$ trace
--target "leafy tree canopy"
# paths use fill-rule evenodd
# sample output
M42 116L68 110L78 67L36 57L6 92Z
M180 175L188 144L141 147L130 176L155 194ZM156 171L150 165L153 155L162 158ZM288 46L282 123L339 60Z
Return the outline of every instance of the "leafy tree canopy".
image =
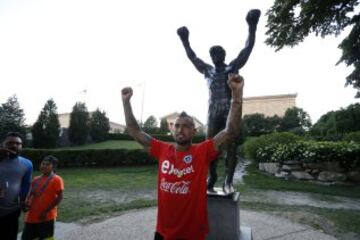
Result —
M2 138L9 132L18 132L24 135L26 134L25 117L23 109L21 108L16 95L9 97L6 102L0 105L0 139L4 139Z
M108 137L108 133L110 129L110 124L109 120L106 116L105 112L100 111L100 109L97 109L94 113L93 111L90 121L90 135L92 139L96 142L103 141L107 139Z
M342 51L342 55L337 64L343 62L348 66L353 66L354 70L346 79L346 85L352 85L357 91L356 97L360 97L360 9L358 0L275 0L274 4L267 12L268 19L267 24L268 29L267 33L268 37L265 42L269 45L276 48L277 51L286 46L292 47L303 41L309 34L313 32L318 36L324 37L327 35L338 35L347 27L351 28L350 32L340 44L339 47Z
M77 102L74 106L72 111L70 115L69 137L69 139L73 144L77 144L80 145L86 143L87 139L88 139L90 127L89 126L89 113L85 104L86 103Z
M143 126L144 131L150 133L155 133L157 131L158 123L156 119L153 115L152 115L148 117L144 123Z
M49 99L46 103L41 111L37 120L33 126L32 129L33 142L33 146L39 148L51 148L56 147L59 137L60 129L60 125L57 112L57 107L53 99Z

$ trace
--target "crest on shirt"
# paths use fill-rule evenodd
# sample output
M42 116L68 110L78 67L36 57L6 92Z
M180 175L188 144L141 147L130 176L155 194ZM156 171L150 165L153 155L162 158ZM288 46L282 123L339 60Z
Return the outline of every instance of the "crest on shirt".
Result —
M185 156L184 156L183 160L186 164L190 164L192 161L192 155L187 155Z

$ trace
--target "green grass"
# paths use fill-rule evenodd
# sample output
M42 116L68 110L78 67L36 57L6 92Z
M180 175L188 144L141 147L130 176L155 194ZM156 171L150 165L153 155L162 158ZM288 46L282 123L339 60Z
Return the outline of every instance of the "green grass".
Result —
M241 209L244 209L258 211L263 211L272 214L277 215L291 219L301 223L309 225L317 229L320 229L329 234L333 235L337 235L341 236L342 233L351 232L358 234L360 237L360 211L358 210L317 208L318 207L302 206L278 205L266 203L254 202L241 202Z
M58 170L58 174L63 178L66 184L67 188L72 189L76 188L83 189L101 188L102 189L122 189L124 190L136 188L144 188L153 187L156 182L157 172L157 166L143 166L145 167L103 168L84 168L62 169Z
M129 209L146 207L155 205L157 203L152 199L147 199L142 197L142 192L155 191L157 182L157 166L148 166L144 167L107 168L102 169L96 168L78 168L60 169L56 172L64 179L65 188L64 195L64 199L60 205L59 210L59 221L67 222L74 221L95 216L101 217L112 213ZM129 199L124 203L118 200L125 195L129 195ZM34 172L35 177L40 172Z
M74 147L55 148L58 150L75 150L94 149L142 149L142 146L138 143L134 141L116 140L111 140L103 142L83 145Z
M240 191L247 191L247 189L261 189L268 190L287 191L291 191L312 193L316 193L333 196L341 196L355 198L360 198L360 186L324 186L309 182L292 180L291 181L274 177L261 172L252 165L247 167L247 175L244 176L244 184L238 185L237 188Z
M157 181L157 166L145 166L143 167L101 168L77 168L59 169L58 174L64 178L65 186L64 199L59 208L59 221L66 222L80 221L81 222L90 222L105 219L109 217L118 215L125 210L156 206L156 200L144 196L149 192L155 193ZM257 211L264 211L268 213L286 217L298 222L312 226L317 229L321 229L329 234L337 236L341 239L341 233L352 232L360 235L360 210L329 209L306 206L299 206L277 205L271 203L255 202L245 202L241 201L241 209L247 209ZM264 174L252 166L248 166L248 175L244 176L244 184L240 184L235 187L244 195L253 193L260 190L294 191L308 193L317 193L316 197L320 200L331 202L336 202L335 196L342 196L356 198L360 198L360 187L321 186L313 183L296 181L288 181ZM218 186L222 184L224 172L224 160L220 159L217 170L219 175ZM125 196L130 197L125 201L118 200ZM40 174L35 171L34 175Z

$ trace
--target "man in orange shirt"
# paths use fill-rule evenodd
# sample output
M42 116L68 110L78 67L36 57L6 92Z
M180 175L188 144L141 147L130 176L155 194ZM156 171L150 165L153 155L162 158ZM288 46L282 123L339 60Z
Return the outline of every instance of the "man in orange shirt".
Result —
M53 156L50 155L45 157L41 163L40 168L42 175L34 178L32 182L32 189L26 201L28 208L28 212L25 217L25 227L22 236L22 240L29 240L38 239L42 240L49 239L54 239L54 225L57 214L57 206L61 201L63 197L64 184L62 178L55 174L55 169L59 160Z

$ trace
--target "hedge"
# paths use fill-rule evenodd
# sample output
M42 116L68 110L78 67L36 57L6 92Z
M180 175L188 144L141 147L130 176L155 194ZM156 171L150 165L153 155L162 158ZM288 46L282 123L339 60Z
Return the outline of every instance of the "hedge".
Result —
M273 144L257 149L255 157L257 162L277 162L281 164L285 161L294 160L304 163L338 162L346 169L354 169L352 168L360 169L360 144L352 142L349 143L345 142L307 142L299 141L299 142L287 144Z
M35 168L37 168L44 156L49 155L53 155L59 159L59 167L105 167L124 166L143 165L147 165L156 164L156 160L148 155L144 150L110 149L97 149L75 150L58 150L36 149L24 149L22 152L22 156L26 157L32 161Z
M241 148L241 150L247 159L257 160L256 156L256 152L259 148L263 148L270 145L275 144L281 143L284 144L294 143L301 139L300 137L292 133L287 132L283 132L281 133L275 133L264 135L258 137L250 138L245 142Z
M358 132L351 132L344 135L343 140L349 142L355 142L360 143L360 131L356 131Z
M109 140L135 140L128 134L109 134ZM174 142L173 136L172 135L160 134L149 134L153 137L159 140L169 142ZM198 143L204 141L206 137L203 135L195 135L193 138L193 143Z

